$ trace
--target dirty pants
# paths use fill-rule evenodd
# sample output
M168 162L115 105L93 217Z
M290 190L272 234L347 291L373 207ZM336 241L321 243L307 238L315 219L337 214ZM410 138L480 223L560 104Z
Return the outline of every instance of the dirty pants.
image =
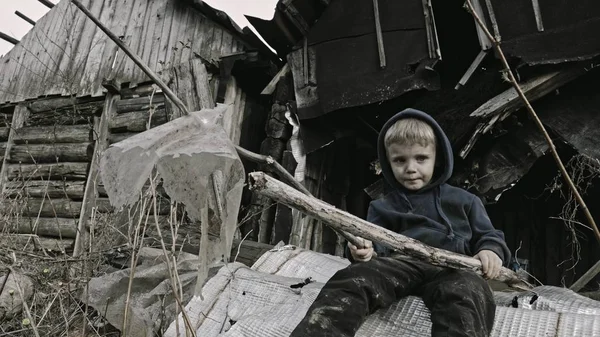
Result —
M354 335L368 315L380 308L388 307L395 301L408 295L420 296L431 312L432 330L432 337L452 337L459 336L480 337L489 336L493 326L496 308L492 293L486 282L479 276L472 272L438 267L415 261L405 261L395 258L374 258L368 262L355 263L344 269L338 271L325 285L303 319L292 333L290 337L350 337Z

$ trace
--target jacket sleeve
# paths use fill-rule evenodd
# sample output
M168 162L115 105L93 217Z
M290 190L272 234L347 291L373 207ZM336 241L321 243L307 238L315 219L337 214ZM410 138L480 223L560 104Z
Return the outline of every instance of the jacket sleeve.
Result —
M381 210L381 201L375 201L371 202L369 206L366 220L374 224L387 229L384 219L381 215L380 208ZM377 242L373 242L373 247L379 258L380 257L389 256L390 252L389 248ZM355 262L352 257L350 250L346 244L345 251L345 256L353 263Z
M482 250L490 250L496 253L502 260L505 267L510 263L511 254L506 244L503 232L494 228L481 200L477 196L473 195L469 212L469 219L473 235L471 242L470 241L471 250L475 255Z

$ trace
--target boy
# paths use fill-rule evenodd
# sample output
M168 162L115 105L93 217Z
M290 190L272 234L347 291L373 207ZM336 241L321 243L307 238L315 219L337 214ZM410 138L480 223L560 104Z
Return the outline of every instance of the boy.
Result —
M510 253L504 241L503 233L494 229L479 198L469 192L446 184L452 173L453 155L449 140L435 120L422 111L407 109L393 116L383 127L378 142L378 153L383 175L391 190L383 198L371 202L367 217L368 221L435 247L475 257L481 260L485 278L496 277L502 265L509 261ZM495 311L493 295L487 283L473 272L439 267L403 258L387 247L366 240L362 250L349 243L351 266L339 271L327 282L301 322L292 333L291 337L318 336L353 336L368 315L378 309L391 305L393 301L408 295L419 295L431 312L432 336L489 336L493 326Z

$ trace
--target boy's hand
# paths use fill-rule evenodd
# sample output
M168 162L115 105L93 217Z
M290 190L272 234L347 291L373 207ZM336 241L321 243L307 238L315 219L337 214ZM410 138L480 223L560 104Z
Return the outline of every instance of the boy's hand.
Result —
M502 261L497 254L490 250L482 250L477 253L474 257L480 260L482 264L482 269L484 276L488 279L492 279L496 278L499 274L502 266Z
M358 239L363 241L363 247L365 248L359 249L354 245L348 242L348 246L350 250L352 256L355 261L360 262L367 262L372 258L374 254L374 250L371 241L364 239L360 237L357 237Z

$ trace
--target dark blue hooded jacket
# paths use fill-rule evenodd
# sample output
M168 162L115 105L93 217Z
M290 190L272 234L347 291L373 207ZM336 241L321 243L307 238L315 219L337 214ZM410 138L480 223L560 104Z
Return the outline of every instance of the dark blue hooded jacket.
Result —
M368 221L401 234L418 240L428 245L466 255L473 256L483 249L494 251L502 260L505 266L510 262L510 252L506 245L503 232L494 229L482 203L478 197L460 188L450 186L446 182L451 176L453 168L453 157L451 145L446 135L434 119L425 113L414 109L407 109L392 117L382 128L378 141L378 154L383 175L390 188L383 198L370 202L367 218ZM436 164L431 182L418 191L407 190L396 180L388 160L384 140L386 132L390 126L401 118L416 118L427 122L433 129L437 139ZM390 249L374 242L375 250L380 257L390 255Z

